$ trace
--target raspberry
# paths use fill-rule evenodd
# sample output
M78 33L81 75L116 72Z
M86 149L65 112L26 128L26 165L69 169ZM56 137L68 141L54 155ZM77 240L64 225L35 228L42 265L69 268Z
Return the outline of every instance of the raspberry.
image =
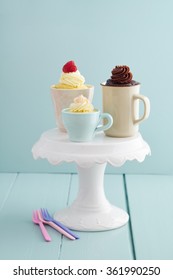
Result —
M68 62L64 65L62 69L64 73L75 72L77 71L77 68L74 61L70 61Z

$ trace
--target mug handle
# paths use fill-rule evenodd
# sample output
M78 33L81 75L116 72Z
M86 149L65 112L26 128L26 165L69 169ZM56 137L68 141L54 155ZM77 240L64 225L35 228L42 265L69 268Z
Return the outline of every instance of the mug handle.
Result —
M98 125L95 130L95 132L104 131L108 129L112 126L113 122L113 119L111 115L107 113L104 113L100 114L99 122L98 122L99 124L102 119L107 119L107 121L108 121L106 125Z
M136 95L133 96L133 101L137 100L138 99L142 100L144 104L144 113L142 117L138 119L134 120L134 124L137 124L148 118L150 113L150 103L149 99L145 96L136 94Z

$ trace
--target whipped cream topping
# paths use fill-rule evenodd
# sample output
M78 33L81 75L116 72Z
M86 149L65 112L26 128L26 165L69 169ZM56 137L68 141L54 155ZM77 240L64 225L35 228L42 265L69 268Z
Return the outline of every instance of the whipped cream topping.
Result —
M77 70L78 71L66 73L62 72L59 83L62 84L70 86L76 88L81 87L85 82L85 78L81 75L79 71Z
M70 111L73 112L92 112L94 111L94 107L93 106L87 98L82 95L81 95L77 97L76 97L73 102L70 106Z

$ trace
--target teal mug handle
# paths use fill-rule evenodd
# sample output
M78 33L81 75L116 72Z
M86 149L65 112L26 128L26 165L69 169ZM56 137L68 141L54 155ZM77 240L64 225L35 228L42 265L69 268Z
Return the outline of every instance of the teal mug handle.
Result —
M111 115L107 113L101 113L100 115L99 122L98 122L99 124L102 119L107 119L108 123L107 121L107 124L103 125L98 125L95 130L95 132L97 132L104 131L108 129L112 126L113 122L113 119Z

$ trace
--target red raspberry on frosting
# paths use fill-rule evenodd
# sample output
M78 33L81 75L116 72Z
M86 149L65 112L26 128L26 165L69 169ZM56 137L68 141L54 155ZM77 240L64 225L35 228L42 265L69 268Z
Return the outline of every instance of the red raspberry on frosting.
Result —
M77 66L76 66L74 61L70 61L68 62L64 65L62 69L64 73L75 72L77 71Z

